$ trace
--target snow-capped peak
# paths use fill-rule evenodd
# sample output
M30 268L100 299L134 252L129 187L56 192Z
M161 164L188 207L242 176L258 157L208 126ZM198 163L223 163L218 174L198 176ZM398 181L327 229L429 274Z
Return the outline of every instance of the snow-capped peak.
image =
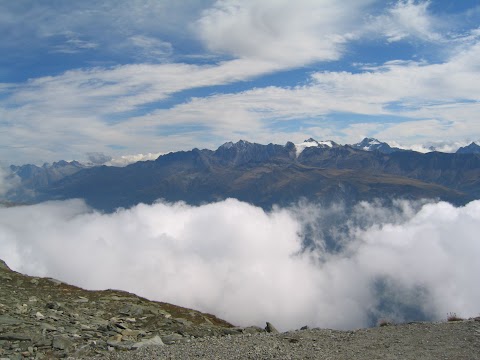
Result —
M380 141L374 138L365 138L359 143L358 143L351 145L352 147L360 150L369 151L377 151L388 154L396 151L400 151L402 149L397 148L393 148L388 144L384 142L380 142Z
M336 145L338 145L336 143L330 140L324 141L318 141L312 138L310 138L299 144L295 144L296 152L297 156L298 156L302 153L305 148L309 147L328 148L332 148Z
M333 141L329 140L325 141L322 141L318 142L319 147L324 147L333 148L335 144Z
M235 144L231 141L230 141L228 142L227 142L220 146L220 148L229 149L233 147L234 145Z
M378 140L374 138L366 138L360 143L363 150L369 151L377 145L381 145L382 143Z
M247 141L243 140L240 140L235 143L234 143L231 141L225 143L218 148L221 149L228 149L235 148L238 150L247 148L251 145L253 145L253 144Z

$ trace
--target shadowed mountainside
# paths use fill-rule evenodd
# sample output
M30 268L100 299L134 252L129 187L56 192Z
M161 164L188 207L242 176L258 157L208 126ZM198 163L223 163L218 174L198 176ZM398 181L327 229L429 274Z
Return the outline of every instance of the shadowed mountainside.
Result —
M111 212L118 207L129 207L141 202L151 203L158 199L196 204L220 200L231 197L267 208L274 204L285 205L304 197L312 201L330 202L334 201L355 202L362 200L401 198L411 199L432 198L444 200L457 204L462 204L480 197L480 154L451 154L435 152L424 154L411 151L399 151L388 153L360 150L351 146L306 147L299 155L293 142L284 146L271 144L263 145L240 141L222 145L216 151L196 149L171 153L161 156L156 160L135 163L123 168L101 166L79 170L70 175L36 188L32 202L56 199L83 198L93 207Z

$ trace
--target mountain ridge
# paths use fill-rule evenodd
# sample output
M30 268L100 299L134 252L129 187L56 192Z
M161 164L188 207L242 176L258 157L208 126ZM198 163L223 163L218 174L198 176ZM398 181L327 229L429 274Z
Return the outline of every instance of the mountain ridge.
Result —
M421 153L409 150L396 151L373 139L365 139L362 145L340 145L330 141L319 142L311 138L306 140L299 153L299 145L288 141L285 145L271 144L264 145L243 140L223 144L216 150L194 148L188 151L171 152L160 156L155 160L141 161L122 167L101 166L87 167L77 162L62 161L40 167L29 165L11 168L15 175L21 178L21 185L10 192L6 200L15 203L34 203L47 200L58 200L80 197L96 208L112 212L116 207L129 207L139 203L151 203L159 199L170 201L185 201L191 204L200 204L233 197L268 209L273 205L286 205L304 198L314 201L332 202L337 201L353 202L378 198L392 199L397 197L409 199L427 198L444 200L457 204L463 204L480 197L480 153ZM365 144L374 145L369 152L364 149Z
M395 151L388 153L358 149L352 146L335 144L316 146L311 139L307 139L315 146L305 146L299 154L296 145L290 142L283 145L270 144L265 145L243 141L225 143L216 150L198 149L168 153L159 157L155 160L138 162L121 168L104 166L84 168L75 168L75 172L47 184L43 183L33 188L32 202L80 197L96 208L112 212L116 207L129 207L141 202L150 203L160 199L198 204L225 199L231 197L266 208L275 204L287 205L303 197L313 201L343 201L352 202L377 198L395 198L418 199L422 197L445 200L457 204L463 204L480 196L480 154L451 154L435 152L424 154L412 151ZM72 168L76 164L64 163ZM17 202L22 199L11 198Z
M458 154L470 154L474 153L479 154L480 152L480 146L474 142L473 142L468 145L464 147L460 147L456 152Z
M378 151L383 153L388 154L398 151L404 151L406 150L395 147L391 147L388 143L384 142L380 142L380 141L374 138L365 138L360 142L355 144L349 145L357 149L367 151Z

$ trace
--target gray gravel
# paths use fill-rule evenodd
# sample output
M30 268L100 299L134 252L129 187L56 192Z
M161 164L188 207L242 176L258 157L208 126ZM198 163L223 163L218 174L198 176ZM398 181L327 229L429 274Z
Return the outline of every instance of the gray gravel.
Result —
M274 334L263 333L250 335L246 334L213 338L190 339L186 342L165 346L150 347L128 352L115 352L110 355L109 359L326 359L358 359L363 360L380 359L384 360L393 359L448 359L463 360L480 359L480 321L469 320L457 322L404 324L352 331L337 331L325 329L316 329Z

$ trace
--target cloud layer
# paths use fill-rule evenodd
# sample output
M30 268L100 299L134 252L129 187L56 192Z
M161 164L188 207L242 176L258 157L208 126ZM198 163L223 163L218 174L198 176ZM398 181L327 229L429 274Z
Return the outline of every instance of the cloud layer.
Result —
M362 202L349 212L340 205L329 208L305 204L286 209L275 209L268 213L251 205L230 199L222 202L195 207L180 204L157 203L151 206L141 205L111 214L102 214L90 209L80 200L46 203L0 210L0 255L13 269L35 275L52 276L89 289L117 288L131 291L150 298L207 311L240 325L261 324L268 320L285 330L305 325L338 328L354 328L369 325L373 318L386 317L403 320L413 316L406 309L415 309L429 319L442 319L449 311L465 316L478 315L479 288L474 285L480 272L478 235L480 219L480 200L457 209L446 203L422 203L395 202L393 207L386 208L379 204ZM335 249L325 242L328 237L342 244Z
M326 61L338 59L342 55L344 43L356 36L352 33L358 24L358 14L366 10L374 1L368 0L344 1L341 5L333 0L301 0L294 3L283 0L270 0L261 2L250 0L244 1L224 0L216 2L210 9L205 10L202 17L198 20L197 25L202 39L210 50L230 55L242 59L246 58L267 61L279 64L284 67L299 66L316 61Z

